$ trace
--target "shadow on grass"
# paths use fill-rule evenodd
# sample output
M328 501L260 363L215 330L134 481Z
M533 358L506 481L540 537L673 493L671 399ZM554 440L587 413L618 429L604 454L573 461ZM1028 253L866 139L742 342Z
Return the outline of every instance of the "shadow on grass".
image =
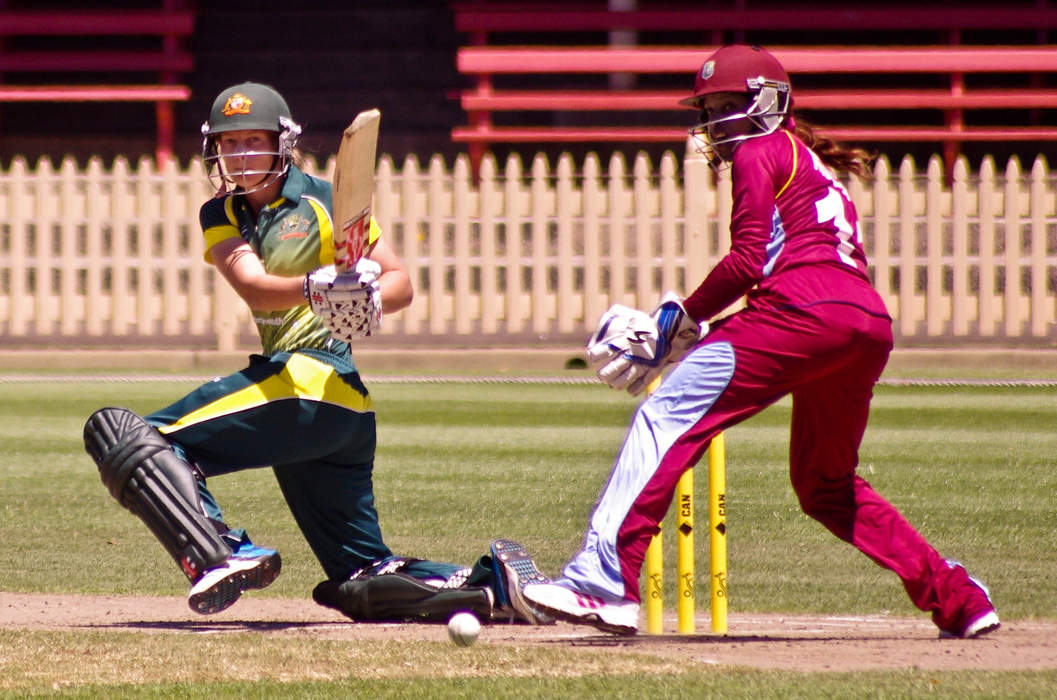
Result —
M655 646L669 646L673 644L688 645L721 645L759 643L845 642L850 641L877 642L907 640L906 634L879 635L871 634L858 636L850 634L828 635L711 635L704 634L683 635L665 634L661 635L611 636L595 636L578 638L574 640L546 640L547 643L574 646L599 647L640 647L646 649Z
M79 629L98 630L121 630L162 631L196 633L270 632L292 630L333 629L346 626L350 623L339 621L254 621L241 620L200 622L186 621L133 621L104 624L91 624L77 625Z

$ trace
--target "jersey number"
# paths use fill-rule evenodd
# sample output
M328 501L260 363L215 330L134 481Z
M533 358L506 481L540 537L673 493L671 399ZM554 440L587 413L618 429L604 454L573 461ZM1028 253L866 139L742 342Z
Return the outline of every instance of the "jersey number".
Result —
M838 243L836 251L841 261L853 267L857 267L851 256L854 249L854 243L858 243L856 228L847 220L845 205L849 199L842 185L822 163L814 152L811 153L814 166L830 183L826 196L816 202L816 209L819 223L831 223L837 230Z

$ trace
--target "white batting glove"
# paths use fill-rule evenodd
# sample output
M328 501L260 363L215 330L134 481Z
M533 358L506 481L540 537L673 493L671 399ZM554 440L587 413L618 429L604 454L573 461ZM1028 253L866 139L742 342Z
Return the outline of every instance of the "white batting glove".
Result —
M382 308L378 278L382 268L375 262L362 257L350 271L337 275L333 266L327 266L316 270L305 276L304 293L313 312L318 315L334 336L347 342L358 337L368 336L378 331L381 325Z
M378 316L368 317L360 313L343 312L339 310L320 318L334 338L350 343L357 339L370 336L378 330L379 326L377 322Z

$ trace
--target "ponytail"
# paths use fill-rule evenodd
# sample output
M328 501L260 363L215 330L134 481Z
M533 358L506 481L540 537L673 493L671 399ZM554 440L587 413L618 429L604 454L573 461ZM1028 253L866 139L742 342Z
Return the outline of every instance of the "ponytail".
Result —
M840 172L850 173L864 179L872 178L872 164L877 155L862 148L844 146L831 139L816 133L812 127L801 119L798 114L796 119L790 118L788 126L799 139L818 155L821 161L831 168Z

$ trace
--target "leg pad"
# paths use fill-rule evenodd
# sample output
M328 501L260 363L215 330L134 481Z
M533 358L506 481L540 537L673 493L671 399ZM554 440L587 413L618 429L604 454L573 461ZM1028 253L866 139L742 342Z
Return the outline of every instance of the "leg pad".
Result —
M488 621L492 613L492 607L487 591L481 587L438 588L399 571L376 574L357 574L345 581L325 581L317 585L313 592L313 598L318 604L335 609L354 620L371 621L445 622L457 611L473 612L481 621Z
M102 482L120 503L144 522L193 583L204 570L226 560L232 552L202 508L194 469L174 452L170 444L156 429L135 413L121 408L104 408L93 414L86 423L84 430L85 449L98 466Z

